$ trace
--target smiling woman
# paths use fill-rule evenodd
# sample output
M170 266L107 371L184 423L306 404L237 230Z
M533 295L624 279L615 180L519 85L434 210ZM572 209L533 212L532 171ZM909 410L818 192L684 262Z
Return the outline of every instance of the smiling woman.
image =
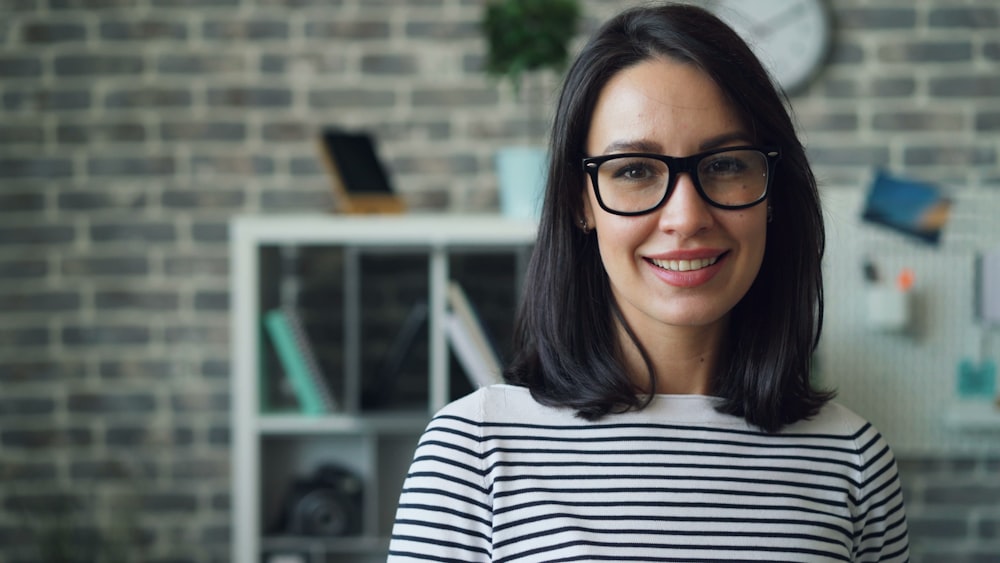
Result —
M907 561L909 539L893 453L873 426L810 385L810 361L821 328L823 226L815 180L782 101L757 58L733 31L707 11L683 4L630 9L605 24L587 44L567 74L554 123L545 200L515 333L514 355L504 374L508 384L484 388L443 408L425 430L402 492L390 549L390 561L748 561L752 560Z

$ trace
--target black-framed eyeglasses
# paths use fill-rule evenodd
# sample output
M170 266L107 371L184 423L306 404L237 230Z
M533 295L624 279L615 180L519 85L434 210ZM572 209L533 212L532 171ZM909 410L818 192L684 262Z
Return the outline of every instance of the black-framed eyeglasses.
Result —
M679 174L688 172L699 195L712 206L728 210L748 208L766 199L775 164L781 156L777 147L737 146L719 148L684 157L676 157L647 153L623 153L584 158L582 162L585 170L590 176L599 205L609 213L626 216L634 216L649 213L660 207L671 195Z

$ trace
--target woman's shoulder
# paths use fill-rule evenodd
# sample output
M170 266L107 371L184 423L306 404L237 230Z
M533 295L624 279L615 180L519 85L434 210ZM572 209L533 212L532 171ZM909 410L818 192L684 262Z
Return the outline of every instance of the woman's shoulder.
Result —
M785 431L797 433L805 432L810 433L814 432L852 435L864 429L873 428L872 424L864 417L842 404L834 401L829 401L813 416L790 425Z
M816 415L790 425L783 430L781 434L813 437L820 440L842 442L844 447L851 448L860 456L865 457L888 453L891 457L891 451L887 442L876 426L868 419L842 404L832 401L825 404Z
M435 415L435 419L459 419L477 423L492 423L515 422L529 423L533 421L544 420L551 422L565 416L572 418L572 411L549 407L536 402L527 388L508 384L497 384L480 388L469 394L455 400L445 406Z

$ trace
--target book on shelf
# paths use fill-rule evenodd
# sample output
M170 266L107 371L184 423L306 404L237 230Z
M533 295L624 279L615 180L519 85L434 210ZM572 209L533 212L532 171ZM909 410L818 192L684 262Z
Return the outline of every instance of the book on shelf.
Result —
M413 305L396 335L380 367L375 380L375 384L365 390L362 399L362 404L366 407L378 407L392 402L400 374L403 370L414 344L421 332L427 326L428 306L425 301L419 301Z
M299 313L294 307L282 307L266 311L263 321L281 366L299 403L300 409L304 414L315 415L327 414L336 411L336 403L328 382L319 364Z
M475 388L502 382L501 364L471 303L460 284L452 280L449 284L447 292L449 308L445 318L445 325L447 337L461 364Z

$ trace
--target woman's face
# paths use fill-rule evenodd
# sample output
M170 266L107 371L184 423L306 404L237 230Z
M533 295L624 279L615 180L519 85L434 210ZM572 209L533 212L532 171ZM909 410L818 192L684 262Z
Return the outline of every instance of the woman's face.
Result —
M584 211L587 224L596 230L600 253L614 296L630 326L639 334L669 327L720 327L736 303L745 295L759 271L764 256L767 217L766 202L742 210L723 210L711 206L699 196L688 174L680 174L670 197L661 207L645 215L627 217L609 213L600 208L589 178L584 193ZM595 106L586 143L587 157L626 152L648 152L681 157L720 147L752 144L752 138L713 81L695 66L657 57L620 71L605 85Z

